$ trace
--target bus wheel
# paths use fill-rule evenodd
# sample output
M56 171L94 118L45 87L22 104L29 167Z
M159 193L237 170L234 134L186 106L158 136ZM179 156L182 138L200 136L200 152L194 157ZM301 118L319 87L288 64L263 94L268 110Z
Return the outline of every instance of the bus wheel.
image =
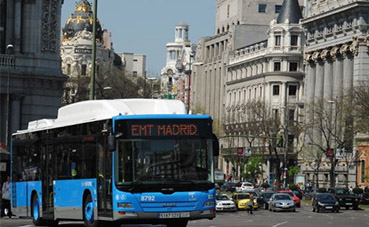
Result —
M98 225L98 221L96 220L94 220L94 207L91 195L89 193L84 201L83 212L84 223L86 227L97 227Z
M41 226L45 224L41 217L40 216L40 205L39 200L37 195L34 195L32 199L32 216L33 222L35 226Z
M176 220L178 221L170 222L166 223L166 226L169 227L186 227L188 222L188 220Z

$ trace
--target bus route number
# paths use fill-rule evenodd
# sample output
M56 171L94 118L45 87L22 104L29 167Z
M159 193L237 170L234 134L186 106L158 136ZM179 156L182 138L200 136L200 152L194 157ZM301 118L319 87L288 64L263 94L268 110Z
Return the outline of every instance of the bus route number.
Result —
M155 201L155 196L141 196L141 201L144 202L151 201Z

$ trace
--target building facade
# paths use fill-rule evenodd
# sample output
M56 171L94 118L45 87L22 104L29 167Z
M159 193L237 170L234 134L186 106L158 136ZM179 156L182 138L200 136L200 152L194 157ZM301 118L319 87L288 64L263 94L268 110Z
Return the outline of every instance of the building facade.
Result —
M252 64L253 70L256 70L257 65L263 65L262 61L270 61L256 50L252 52L266 60L253 60L250 53L249 58L240 59L247 55L243 50L238 52L236 51L249 47L267 49L267 43L269 26L272 21L277 18L282 9L283 0L270 0L266 1L250 0L217 0L215 35L210 37L204 37L198 42L193 70L192 79L193 83L191 91L192 100L191 105L192 112L210 114L214 120L214 128L218 136L222 137L226 135L222 127L226 122L227 104L227 92L237 87L238 82L234 84L231 80L245 80L239 84L253 83L257 84L256 79L251 82L245 82L250 79L252 75L257 75L267 71L272 65L257 67L259 71L248 70L248 76L245 74L247 66L241 66L245 68L243 72L234 73L238 67L238 62L245 62L245 65ZM218 168L222 169L227 175L231 174L232 166L227 162L225 165L220 157ZM227 141L219 140L222 147L226 146ZM288 66L289 68L287 59L283 62L286 71ZM228 79L230 74L236 76L236 79ZM298 64L299 58L296 58ZM227 67L232 64L230 68Z
M76 5L75 10L67 20L65 26L64 25L60 49L60 53L62 60L62 70L69 78L66 84L63 99L63 103L66 104L83 100L89 97L85 87L80 85L89 82L92 71L92 57L93 33L93 13L90 3L86 0L80 0ZM96 27L96 74L103 73L110 70L114 66L120 67L122 65L121 58L114 52L111 33L101 27L99 20L97 20Z
M295 146L297 145L299 135L292 129L297 122L301 121L300 116L301 111L299 105L303 96L304 84L303 50L304 42L304 31L299 22L302 17L298 1L292 0L284 2L278 18L271 21L265 40L230 52L229 63L226 68L227 72L225 94L225 116L224 127L226 135L238 139L231 143L225 144L224 148L233 153L239 146L254 153L264 151L264 174L263 179L269 179L277 175L273 170L283 167L282 162L287 161L286 168L296 165L297 158ZM265 105L266 112L278 117L279 123L277 132L284 136L288 137L289 145L288 152L279 147L277 153L281 160L276 162L275 154L271 157L269 150L268 138L256 137L268 133L246 126L256 119L250 112L251 106L247 105L259 101ZM286 151L286 160L282 160ZM251 128L255 131L250 132Z
M146 55L141 54L127 53L118 53L122 60L122 64L125 71L129 74L140 77L145 78L146 76Z
M163 98L176 99L183 101L188 107L190 103L190 90L192 67L193 59L196 47L189 39L189 26L184 22L179 22L175 27L175 38L174 42L166 44L167 51L166 60L166 66L162 69L161 74L161 93Z
M333 110L339 108L337 103L342 95L349 92L357 85L369 81L368 25L369 21L369 2L356 0L311 0L307 2L307 17L301 22L306 30L306 45L305 49L306 71L306 89L305 102L307 111L317 107L315 103L320 102L325 103L334 101ZM344 186L348 181L348 185L355 186L356 182L356 165L352 162L345 162L341 160L337 162L335 173L335 179L330 179L329 173L331 166L331 162L323 157L323 162L319 172L318 180L321 186L328 186L330 180L334 180L337 186ZM310 164L303 165L303 171L307 176L308 180L313 181L313 171ZM346 147L346 152L352 156L354 149L351 145ZM307 114L307 123L311 116ZM341 128L344 126L339 124L337 128ZM319 133L313 132L319 137ZM335 150L339 147L332 147Z
M11 134L18 130L27 128L28 122L34 120L44 118L56 118L58 108L61 106L61 97L66 76L62 74L61 67L61 61L59 53L61 10L63 0L37 0L31 1L9 0L2 0L0 3L0 142L9 146ZM7 174L9 174L9 166L6 167ZM6 175L2 173L1 176L6 178Z

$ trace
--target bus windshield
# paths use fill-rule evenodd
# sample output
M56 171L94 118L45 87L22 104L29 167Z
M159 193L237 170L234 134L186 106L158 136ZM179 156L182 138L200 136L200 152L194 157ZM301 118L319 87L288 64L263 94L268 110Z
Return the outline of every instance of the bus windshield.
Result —
M197 138L199 139L186 139L178 140L174 139L154 140L118 140L118 151L116 155L116 186L138 184L142 185L163 183L168 184L182 184L213 183L212 163L211 140Z

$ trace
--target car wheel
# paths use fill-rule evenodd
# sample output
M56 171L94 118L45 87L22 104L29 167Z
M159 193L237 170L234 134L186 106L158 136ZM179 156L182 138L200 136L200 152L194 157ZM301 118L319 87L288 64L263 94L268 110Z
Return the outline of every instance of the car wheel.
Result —
M320 208L318 207L317 206L316 212L319 213L320 212Z
M353 206L353 210L358 210L358 206Z
M296 209L293 209L293 212L296 212Z
M347 211L349 208L349 206L344 207L346 208Z
M341 212L337 209L336 212L337 213Z

